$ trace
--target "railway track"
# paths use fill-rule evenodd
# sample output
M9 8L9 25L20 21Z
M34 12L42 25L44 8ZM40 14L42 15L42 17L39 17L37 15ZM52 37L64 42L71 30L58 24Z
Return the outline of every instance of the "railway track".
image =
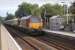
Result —
M8 27L7 29L10 30L9 33L10 31L18 43L18 41L20 41L19 44L21 45L22 45L23 50L57 50L57 49L46 44L39 41L34 38L21 33L17 31L16 33L16 31L11 29L11 28ZM16 34L13 34L14 33ZM18 33L20 34L17 34ZM24 38L24 36L25 36L25 37ZM21 43L22 43L23 44L21 44ZM24 48L24 46L25 46L25 47ZM26 49L26 47L27 47L27 48Z
M43 36L40 36L39 37L37 36L37 37L31 37L19 31L16 32L15 30L14 31L11 31L11 29L8 28L10 30L10 32L13 32L14 33L15 32L15 34L12 34L15 38L18 39L17 41L19 41L20 40L21 42L18 43L21 43L22 42L22 43L24 43L24 44L21 44L23 46L23 48L26 48L26 47L24 47L23 45L27 46L29 50L33 49L32 50L50 50L51 49L51 50L75 50L75 47L74 47L75 45L70 44L70 42L72 43L70 40L67 39L69 39L59 36L53 34L47 34ZM46 44L43 44L39 42L39 43L37 42L38 40ZM16 38L16 36L20 38ZM17 33L19 33L18 35ZM34 39L34 38L36 38ZM36 39L38 39L36 40ZM43 45L45 45L43 46ZM69 41L70 41L70 42ZM73 43L74 44L74 43ZM50 47L51 46L51 47ZM30 49L29 48L30 48Z
M37 37L38 40L41 40L42 42L46 42L48 45L51 45L50 43L55 44L55 47L60 49L59 50L75 50L75 47L74 47L75 46L75 38L69 36L64 36L65 35L53 34L53 33L48 33L44 36ZM54 46L53 44L52 46ZM57 46L59 46L57 47ZM60 47L62 47L60 48ZM42 39L42 40L41 39ZM59 45L58 44L59 44Z
M70 45L67 41L67 43L59 40L59 39L54 38L50 37L46 36L48 37L43 36L45 37L37 37L37 39L41 41L46 43L47 44L56 48L59 50L75 50L75 49L74 45Z

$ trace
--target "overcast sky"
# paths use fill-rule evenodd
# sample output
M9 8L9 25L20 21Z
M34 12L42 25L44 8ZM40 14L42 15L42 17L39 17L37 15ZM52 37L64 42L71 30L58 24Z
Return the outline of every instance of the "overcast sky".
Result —
M14 13L17 9L19 4L23 3L22 2L35 3L39 4L40 6L46 3L52 3L50 4L59 3L64 0L0 0L0 16L4 16L2 17L6 16L7 11L9 13L15 14ZM69 3L73 1L74 0L71 0L66 3Z

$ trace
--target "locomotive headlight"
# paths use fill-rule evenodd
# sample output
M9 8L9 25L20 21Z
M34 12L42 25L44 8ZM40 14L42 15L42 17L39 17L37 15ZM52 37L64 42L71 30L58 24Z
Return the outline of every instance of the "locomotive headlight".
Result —
M40 23L39 29L40 27L40 30L43 26L43 23Z

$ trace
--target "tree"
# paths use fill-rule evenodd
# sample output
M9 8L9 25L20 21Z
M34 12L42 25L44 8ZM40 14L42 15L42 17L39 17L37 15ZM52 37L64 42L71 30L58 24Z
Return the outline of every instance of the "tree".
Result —
M53 10L55 15L64 15L64 7L60 5L56 4L52 7L55 8Z
M0 15L0 20L1 22L2 18Z
M31 14L31 13L30 9L31 5L27 3L21 3L23 4L19 5L19 7L17 11L16 10L15 14L17 17L21 17L27 15L27 14Z
M38 5L36 4L22 3L23 4L19 5L19 7L17 11L15 13L16 16L19 17L25 16L28 15L35 15L36 10L38 10Z
M31 15L36 16L41 16L41 11L40 7L36 4L33 4L31 10L32 14L31 12Z
M17 11L16 10L15 15L18 17L22 17L28 15L38 16L42 16L43 17L45 12L47 13L44 15L48 15L47 14L51 16L54 15L59 15L57 14L62 15L63 15L63 6L57 4L53 5L49 4L44 4L44 5L40 7L36 4L23 3L20 5L19 6L19 7Z
M2 17L0 15L0 24L2 21Z
M42 9L43 14L46 10L46 14L55 15L63 15L63 14L64 9L63 6L57 4L53 5L49 4L46 4L41 7Z
M5 17L0 16L0 23L4 23L3 22L5 18Z
M13 14L8 14L7 12L7 15L5 19L6 20L8 20L16 18Z

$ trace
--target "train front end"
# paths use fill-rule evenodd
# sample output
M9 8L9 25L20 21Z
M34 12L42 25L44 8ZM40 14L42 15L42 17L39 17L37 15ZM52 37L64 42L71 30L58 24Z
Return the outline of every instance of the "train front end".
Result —
M41 33L41 31L43 27L42 19L37 17L32 17L30 21L29 27L32 29L32 32L39 32ZM38 33L38 34L39 34L39 33Z
M35 17L31 18L30 22L31 21L29 25L31 29L37 30L41 30L43 28L43 24L41 19L36 17Z

